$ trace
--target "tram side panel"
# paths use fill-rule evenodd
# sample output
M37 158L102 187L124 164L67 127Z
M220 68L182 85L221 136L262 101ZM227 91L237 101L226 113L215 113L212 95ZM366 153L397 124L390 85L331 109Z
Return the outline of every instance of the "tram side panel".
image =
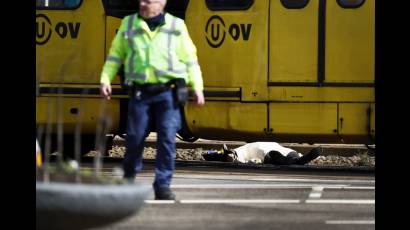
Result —
M228 139L258 137L264 136L267 122L267 90L266 86L267 72L267 39L268 0L257 0L248 8L215 9L214 5L206 3L211 1L190 1L186 14L186 22L191 36L197 48L199 61L203 75L205 87L206 105L202 107L196 107L188 104L186 111L187 124L194 134L200 137L213 139L218 138Z
M332 89L323 90L318 86L319 80L319 30L320 0L314 0L309 1L298 1L300 5L293 5L291 1L271 1L270 10L270 51L269 56L270 60L269 77L269 133L279 142L318 142L339 142L340 139L337 134L337 103L330 103L340 98L328 98L334 94Z
M242 132L242 139L248 140L255 136L261 140L319 142L371 143L375 132L374 124L374 77L374 1L367 1L358 8L344 8L336 1L310 0L296 6L293 1L259 1L246 10L213 11L206 7L206 3L190 4L188 8L187 21L189 29L198 48L198 53L204 77L208 103L204 108L188 107L186 111L188 124L195 134L202 137L211 137L214 132L225 133L224 138L233 138L235 132ZM239 20L239 16L252 24L252 32L248 44L239 40L232 41L230 25L234 20ZM239 88L239 97L216 98L210 95ZM245 107L247 103L254 103L259 105L250 110L243 109L240 114L231 114L232 106L238 104ZM230 126L229 120L240 121L237 127ZM259 118L247 117L247 113L260 114ZM228 33L217 29L216 28L228 28ZM221 43L221 34L226 36ZM243 124L252 124L253 129ZM219 114L230 114L228 118ZM257 21L251 21L256 14ZM270 12L269 17L261 16ZM269 44L263 42L269 38ZM206 127L212 127L213 133ZM263 64L269 62L269 67ZM266 122L262 117L268 117Z
M357 143L373 143L375 130L372 124L373 113L366 112L374 105L374 32L374 1L368 1L363 5L354 9L343 8L335 1L305 1L306 5L295 8L286 7L285 1L271 1L270 52L270 59L269 98L271 102L269 106L269 126L273 136L279 141L289 141Z
M339 0L331 1L315 0L307 1L305 6L294 9L285 8L283 3L288 1L276 1L260 0L243 9L216 9L208 6L206 1L189 1L185 19L192 38L197 47L199 60L204 78L207 103L203 108L189 105L185 108L187 124L196 136L207 138L258 140L328 142L369 143L375 138L374 116L374 1L368 0L357 8L342 8ZM80 8L65 10L37 10L37 27L42 29L42 36L37 36L37 72L36 77L38 86L37 109L37 122L44 124L48 121L45 110L51 103L56 109L58 102L47 98L56 97L55 90L64 85L63 107L64 131L70 133L74 129L74 120L81 106L87 107L82 115L83 132L96 133L94 123L99 114L101 104L98 99L99 75L107 53L121 17L110 15L104 16L103 1L81 1ZM113 121L113 132L118 132L120 120L125 117L119 102L127 96L118 94L108 103L111 108ZM84 88L90 89L86 99L79 99ZM119 78L115 78L113 86L120 92ZM325 27L320 27L324 11L326 20ZM321 28L325 31L325 39L320 38ZM324 43L324 51L320 49L320 42ZM320 59L325 65L320 65Z
M291 1L271 1L269 27L270 38L269 63L269 127L270 135L280 142L318 142L338 142L337 133L337 105L333 103L323 103L323 95L318 88L318 43L319 37L318 33L319 13L319 0L299 1L300 5L293 5Z
M375 114L374 109L375 104L374 91L375 49L375 0L357 1L351 2L338 0L336 1L327 1L326 6L326 59L325 82L349 84L353 87L359 88L362 94L369 94L368 98L364 98L359 94L355 94L355 100L352 102L346 102L340 99L338 114L338 132L343 141L349 143L374 143L375 128L373 123Z

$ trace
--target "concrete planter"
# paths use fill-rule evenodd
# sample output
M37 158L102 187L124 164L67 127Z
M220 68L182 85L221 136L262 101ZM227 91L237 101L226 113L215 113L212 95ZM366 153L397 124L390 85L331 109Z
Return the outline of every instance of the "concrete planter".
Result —
M142 207L146 198L151 190L151 186L138 184L122 185L77 184L53 182L49 183L36 182L36 230L77 230L101 226L115 222L132 215Z

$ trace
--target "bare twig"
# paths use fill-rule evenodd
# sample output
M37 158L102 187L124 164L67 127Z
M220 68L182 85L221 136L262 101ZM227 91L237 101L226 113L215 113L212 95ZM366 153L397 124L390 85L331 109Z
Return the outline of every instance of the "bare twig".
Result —
M76 174L75 179L76 183L81 183L80 171L81 161L81 134L82 116L83 112L82 112L84 105L84 99L85 97L88 93L88 89L84 88L81 93L81 97L80 101L79 110L77 116L77 120L75 130L75 159L78 164L78 166L76 169Z
M100 113L100 117L97 125L96 138L96 146L97 150L98 150L94 159L94 174L97 178L99 176L102 166L102 156L105 152L106 144L106 136L110 128L111 124L111 120L107 114L107 100L104 98L101 99Z

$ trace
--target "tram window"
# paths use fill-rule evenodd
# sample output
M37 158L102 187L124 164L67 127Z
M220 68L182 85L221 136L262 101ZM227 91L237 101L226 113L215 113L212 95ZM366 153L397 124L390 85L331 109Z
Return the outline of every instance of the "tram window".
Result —
M139 1L137 0L109 0L105 2L107 2L107 6L112 9L123 10L134 10L134 11L139 8Z
M282 5L286 8L289 9L301 9L305 7L308 4L309 0L281 0Z
M342 7L343 8L358 8L362 5L364 4L365 0L337 0L338 5Z
M128 15L133 14L139 11L139 0L103 0L104 6L107 15L122 18ZM185 13L189 0L167 0L167 4L165 8L165 11L171 14L180 18L185 19Z
M219 10L246 10L250 8L253 4L254 1L252 0L206 0L206 4L208 8L209 9L214 11Z
M82 0L36 0L36 6L37 8L56 9L72 9L77 8L80 4Z
M173 15L182 19L185 19L185 14L189 1L190 0L168 0L165 9L166 12L168 12Z
M125 16L133 14L139 11L139 1L137 0L104 0L103 3L106 14L106 15L120 18L124 18Z

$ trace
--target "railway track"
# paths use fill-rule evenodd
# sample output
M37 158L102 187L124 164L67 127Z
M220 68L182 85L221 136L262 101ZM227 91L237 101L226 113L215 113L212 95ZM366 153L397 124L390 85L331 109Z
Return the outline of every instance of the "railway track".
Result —
M208 140L200 139L193 143L185 142L178 139L176 142L177 152L176 167L190 167L214 169L224 169L233 170L237 169L256 170L293 171L312 172L361 173L370 174L374 173L374 153L363 145L320 144L312 145L308 144L282 143L283 146L291 148L303 154L309 152L313 147L320 146L323 148L322 156L307 165L281 165L259 164L251 164L205 161L200 154L208 150L220 150L225 142L229 148L235 148L246 144L246 142L236 141L228 141ZM103 157L103 162L108 164L112 163L120 165L123 158L125 140L117 136L113 139L113 147L109 155ZM153 132L146 140L144 152L144 165L150 166L154 166L155 162L156 149L156 136ZM91 151L80 160L84 163L92 163L95 155L95 151ZM366 157L365 162L357 156ZM372 158L370 162L367 158ZM55 161L52 156L51 160Z
M303 154L309 152L313 147L321 146L323 149L322 155L325 156L331 155L348 157L359 154L363 154L365 153L374 156L374 149L369 149L363 144L313 144L287 143L281 143L282 146L286 147L291 148ZM236 148L246 144L246 142L240 141L225 141L211 140L199 139L196 141L191 143L182 141L176 138L176 148L183 149L192 149L201 148L205 150L217 150L221 149L224 143L230 148ZM156 148L156 133L151 133L146 140L145 147ZM117 136L113 140L113 145L120 146L125 146L125 140Z

